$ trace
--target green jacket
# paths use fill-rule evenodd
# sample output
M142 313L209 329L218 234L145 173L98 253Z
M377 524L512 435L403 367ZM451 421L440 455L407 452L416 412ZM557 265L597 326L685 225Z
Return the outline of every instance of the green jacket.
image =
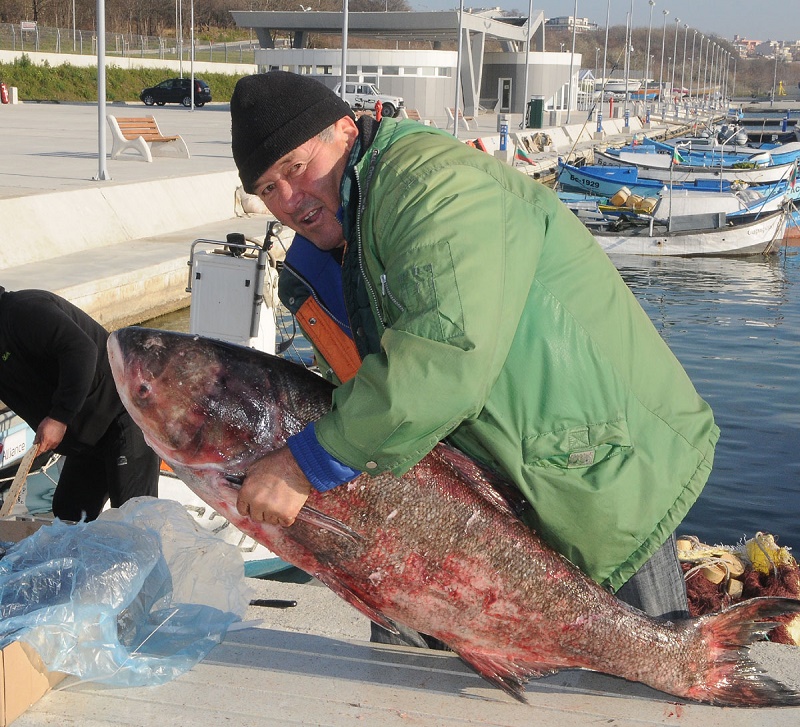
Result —
M346 306L363 363L355 377L335 390L332 410L315 425L319 444L342 462L369 473L404 473L445 437L459 448L510 477L533 506L527 521L546 541L604 586L617 590L674 531L700 493L708 477L719 432L711 412L614 267L586 229L552 191L496 159L416 122L386 119L355 169L357 188L351 192L344 227L347 245L342 266Z

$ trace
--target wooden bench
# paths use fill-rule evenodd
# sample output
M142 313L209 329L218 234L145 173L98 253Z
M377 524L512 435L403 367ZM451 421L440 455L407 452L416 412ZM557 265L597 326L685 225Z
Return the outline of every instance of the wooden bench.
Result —
M398 117L414 120L423 124L439 128L435 121L427 119L423 119L417 109L409 109L404 107L399 109L398 113Z
M152 162L154 156L164 156L189 159L190 155L185 142L180 135L166 136L162 134L154 117L118 117L111 115L107 115L107 120L111 129L113 145L110 159L131 159L140 157L143 161ZM135 152L136 156L124 153L128 151Z
M469 122L475 121L473 116L464 116L460 108L458 111L458 119L467 131L471 129ZM454 107L446 107L448 119L447 129L454 125Z

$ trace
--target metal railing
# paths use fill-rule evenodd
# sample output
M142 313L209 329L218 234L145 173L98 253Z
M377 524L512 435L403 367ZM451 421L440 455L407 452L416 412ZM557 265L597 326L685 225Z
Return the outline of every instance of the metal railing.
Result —
M87 30L43 27L30 23L14 24L0 23L0 50L86 55L97 55L97 37L95 32ZM131 57L191 61L191 47L188 39L182 43L171 37L115 33L106 33L106 56ZM254 63L254 50L260 47L257 41L250 40L223 42L198 41L195 37L194 50L195 61L246 63Z

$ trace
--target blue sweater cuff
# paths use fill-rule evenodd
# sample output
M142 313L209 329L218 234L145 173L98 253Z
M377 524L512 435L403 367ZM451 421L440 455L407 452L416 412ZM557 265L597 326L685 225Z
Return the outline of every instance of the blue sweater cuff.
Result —
M305 427L301 432L288 438L287 444L298 464L314 488L320 492L325 492L341 484L355 479L362 472L346 465L328 453L319 443L316 437L313 422Z

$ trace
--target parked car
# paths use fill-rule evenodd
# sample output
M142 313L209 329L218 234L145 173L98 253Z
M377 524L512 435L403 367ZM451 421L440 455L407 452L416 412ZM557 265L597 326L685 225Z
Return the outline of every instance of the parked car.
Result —
M394 117L398 109L405 106L403 98L390 95L382 94L378 87L370 83L359 83L347 82L345 89L345 95L344 100L354 109L374 110L376 101L380 100L382 105L382 116L389 117ZM337 84L334 89L335 94L340 95L339 90L341 84Z
M157 105L162 106L168 103L179 103L187 107L191 106L191 80L187 78L176 78L166 80L153 87L143 89L140 95L140 100L147 106ZM201 107L212 100L210 87L205 81L195 78L194 83L194 106Z

